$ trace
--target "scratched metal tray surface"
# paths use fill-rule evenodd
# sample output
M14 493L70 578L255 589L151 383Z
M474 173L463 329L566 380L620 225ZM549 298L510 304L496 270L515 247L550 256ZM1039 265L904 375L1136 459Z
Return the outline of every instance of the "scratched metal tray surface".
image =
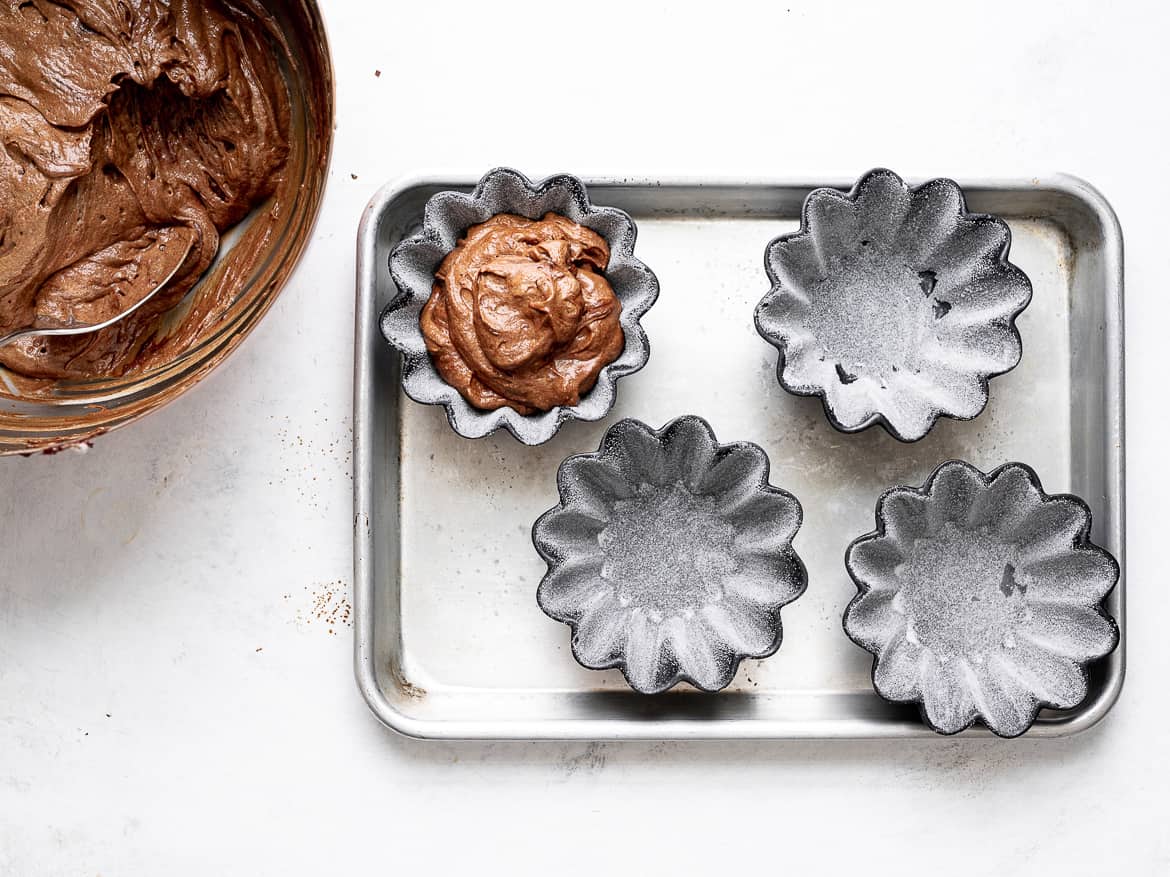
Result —
M1033 465L1048 492L1073 492L1086 500L1093 512L1092 538L1118 558L1123 576L1105 605L1122 629L1118 650L1092 668L1089 696L1075 711L1041 714L1029 737L1062 737L1091 727L1110 710L1121 690L1125 661L1125 603L1122 246L1119 224L1105 200L1085 182L1066 176L1014 181L963 181L970 210L1001 215L1013 231L1011 258L1034 283L1033 303L1019 318L1024 354L1016 370L992 381L989 405L973 422L941 421L922 442L903 445L878 428L850 436L833 430L818 399L789 396L775 381L775 350L754 332L753 309L769 287L763 266L764 247L776 236L797 229L802 200L817 185L848 189L852 181L585 179L593 202L627 210L638 225L637 253L662 282L660 300L644 319L652 350L647 368L623 382L612 414L598 423L572 423L539 448L524 446L504 432L473 442L453 433L439 407L414 404L400 390L399 358L378 332L377 316L395 291L386 263L393 244L418 228L427 198L440 190L471 190L474 177L412 179L388 185L372 199L362 219L358 242L354 415L355 667L359 689L378 719L401 733L422 738L555 739L883 738L933 736L913 708L888 705L871 689L871 657L842 634L841 615L855 591L842 560L850 540L873 529L875 500L890 485L919 484L943 461L959 457L987 471L1011 460ZM557 500L555 469L567 455L596 449L607 426L630 415L657 427L682 414L700 414L724 441L754 441L770 454L773 482L800 498L806 517L794 545L808 567L808 591L785 610L783 646L770 659L745 661L728 689L711 695L682 686L654 697L631 692L617 671L589 672L572 660L566 628L542 615L534 596L545 567L531 544L531 523ZM962 736L987 736L980 725Z

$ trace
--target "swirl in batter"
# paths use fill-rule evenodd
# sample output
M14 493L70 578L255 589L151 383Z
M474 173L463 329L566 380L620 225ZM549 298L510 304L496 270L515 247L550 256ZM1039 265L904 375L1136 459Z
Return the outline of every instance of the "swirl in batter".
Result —
M223 234L275 191L289 155L290 99L280 70L278 30L259 0L0 0L0 336L12 330L94 322L120 314L179 266L169 286L132 315L100 333L66 338L34 337L0 349L0 361L18 375L48 379L109 377L131 372L149 359L163 315L183 298L214 259ZM202 301L167 341L194 345L206 328L197 322L213 307Z
M428 349L441 375L475 407L488 410L508 406L525 415L574 404L595 385L600 370L619 356L625 343L619 321L621 305L603 274L609 259L608 245L597 233L556 213L548 213L539 221L503 213L473 227L439 266L432 292L419 320Z

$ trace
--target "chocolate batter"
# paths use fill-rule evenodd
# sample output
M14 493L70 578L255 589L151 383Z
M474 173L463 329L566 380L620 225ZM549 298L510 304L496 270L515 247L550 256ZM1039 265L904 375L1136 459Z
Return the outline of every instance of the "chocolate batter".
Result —
M441 375L473 405L486 410L508 406L525 415L575 403L592 388L601 369L620 355L625 341L619 322L621 305L603 274L609 259L608 246L598 234L558 214L548 213L539 222L504 213L469 229L466 236L439 266L432 292L419 320L428 349Z
M182 260L181 268L167 288L125 320L101 332L69 338L32 338L0 349L0 362L19 374L35 378L83 378L117 376L145 367L159 349L196 343L205 326L171 327L165 340L160 330L163 314L180 301L214 259L223 234L275 191L289 155L290 99L278 64L281 45L274 23L257 0L0 0L0 325L0 335L17 329L96 321L118 313L146 294ZM190 321L203 320L214 307L203 301L190 311Z

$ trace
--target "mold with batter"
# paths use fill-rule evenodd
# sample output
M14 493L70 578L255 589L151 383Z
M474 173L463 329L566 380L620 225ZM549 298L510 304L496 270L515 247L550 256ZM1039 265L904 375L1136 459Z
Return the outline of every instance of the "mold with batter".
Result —
M389 266L397 291L379 318L382 334L402 355L402 387L417 402L443 406L453 430L468 439L486 436L503 427L527 445L546 442L569 420L597 421L610 411L616 399L616 381L641 369L649 357L649 343L639 321L658 297L658 279L634 254L637 227L624 211L592 204L582 181L563 174L534 183L512 169L498 168L483 176L472 192L441 191L427 200L421 232L400 242L391 252Z

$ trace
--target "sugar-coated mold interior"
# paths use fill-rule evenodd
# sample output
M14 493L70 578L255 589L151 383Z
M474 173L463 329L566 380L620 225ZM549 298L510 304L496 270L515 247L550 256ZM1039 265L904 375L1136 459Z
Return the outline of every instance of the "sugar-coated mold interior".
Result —
M941 734L957 733L978 720L999 736L1016 736L1029 729L1040 708L1071 709L1087 696L1087 665L1114 650L1118 639L1117 625L1100 606L1119 578L1119 566L1110 554L1089 541L1091 515L1079 497L1045 495L1034 471L1020 463L1007 464L987 475L965 462L945 462L921 489L901 487L885 492L877 506L878 531L851 543L845 563L860 592L847 608L843 627L852 640L874 654L874 690L891 701L919 703L924 721Z
M778 378L784 388L797 394L821 396L830 421L842 431L857 431L878 422L903 442L921 439L941 416L970 420L982 411L988 399L988 378L1014 368L1022 350L1014 319L1030 301L1031 284L1022 271L1007 260L1011 232L1000 218L969 213L961 189L951 180L937 179L913 188L889 170L874 170L863 177L848 194L831 188L814 190L803 203L801 230L778 238L767 247L765 264L772 287L756 309L756 325L761 335L779 349Z
M533 529L534 543L550 567L538 590L538 603L549 616L572 626L572 652L579 662L592 669L619 668L635 691L655 694L683 681L710 692L727 687L743 658L772 655L781 644L780 608L804 592L807 574L790 544L801 522L802 510L795 497L768 484L768 458L758 446L746 442L720 446L707 423L698 417L684 416L655 431L635 420L622 420L608 431L598 452L568 458L557 473L561 504L540 517Z

